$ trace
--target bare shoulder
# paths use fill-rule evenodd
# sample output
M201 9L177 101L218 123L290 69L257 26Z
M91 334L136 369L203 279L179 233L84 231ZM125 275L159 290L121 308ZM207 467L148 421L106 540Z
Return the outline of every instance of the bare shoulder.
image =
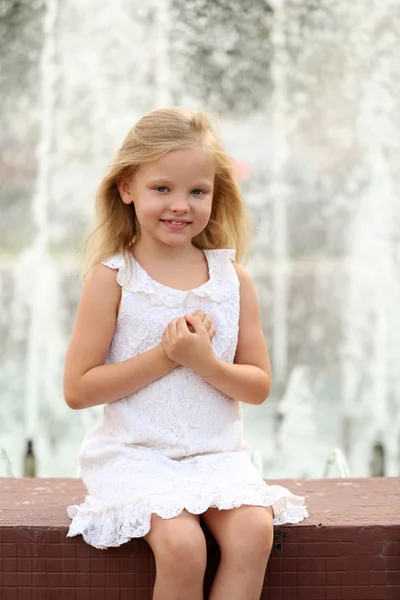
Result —
M256 292L254 284L251 276L247 269L238 263L233 263L239 280L241 292L241 296L244 295L248 295L256 297Z
M83 287L81 302L80 305L94 303L98 307L104 306L108 307L114 304L117 309L121 295L121 288L117 281L117 270L108 267L102 264L99 264L88 274Z
M117 281L117 275L118 271L103 264L98 264L89 272L85 281L85 285L110 288L110 286L116 288L120 287Z
M246 278L246 277L251 279L250 275L247 270L244 266L237 262L234 262L233 264L236 270L237 274L240 280L241 277Z

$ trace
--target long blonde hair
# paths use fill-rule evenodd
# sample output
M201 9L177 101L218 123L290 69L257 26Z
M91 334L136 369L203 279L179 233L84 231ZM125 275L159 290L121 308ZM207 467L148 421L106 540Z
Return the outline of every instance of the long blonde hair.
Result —
M236 250L238 261L248 258L250 239L250 221L234 173L234 162L227 154L217 136L207 115L203 112L193 112L178 107L156 110L147 114L139 120L129 132L121 147L117 152L97 190L95 207L96 217L95 228L88 238L85 247L82 273L83 277L95 266L111 255L121 252L125 255L128 249L139 239L140 231L133 204L126 205L121 199L117 184L121 179L132 176L141 163L156 160L169 151L201 145L214 160L215 168L214 192L210 219L205 229L191 241L197 248L206 249L232 248Z

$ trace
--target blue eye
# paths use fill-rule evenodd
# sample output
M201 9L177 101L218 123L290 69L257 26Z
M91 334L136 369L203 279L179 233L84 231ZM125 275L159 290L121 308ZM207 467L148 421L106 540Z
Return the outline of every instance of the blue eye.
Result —
M163 193L167 190L169 189L165 186L158 186L155 188L158 192Z
M191 193L194 195L200 195L204 193L203 190L197 189L193 189Z

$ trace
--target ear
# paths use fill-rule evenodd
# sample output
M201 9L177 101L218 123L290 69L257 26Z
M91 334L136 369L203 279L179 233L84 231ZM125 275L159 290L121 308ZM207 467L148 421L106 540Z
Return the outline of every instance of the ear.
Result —
M131 188L130 181L127 179L122 179L116 182L118 187L119 193L123 202L128 205L133 203L132 189Z

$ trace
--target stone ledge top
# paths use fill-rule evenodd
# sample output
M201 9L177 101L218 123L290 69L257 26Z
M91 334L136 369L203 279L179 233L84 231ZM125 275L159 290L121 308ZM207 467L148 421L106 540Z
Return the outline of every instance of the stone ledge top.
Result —
M323 526L328 527L388 527L400 527L400 478L349 478L347 479L312 479L268 480L268 483L282 485L297 495L305 496L310 518L295 527ZM41 478L31 479L9 478L0 478L0 527L52 527L67 528L70 522L65 510L68 505L81 503L85 496L85 488L81 479Z

